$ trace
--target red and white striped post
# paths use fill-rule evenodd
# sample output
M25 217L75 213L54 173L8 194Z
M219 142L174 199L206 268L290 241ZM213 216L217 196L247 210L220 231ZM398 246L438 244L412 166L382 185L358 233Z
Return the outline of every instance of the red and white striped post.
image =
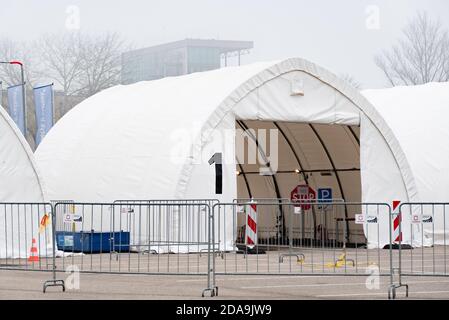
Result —
M402 242L402 232L400 227L401 221L401 213L397 210L399 206L400 202L399 200L394 200L393 203L393 213L395 216L393 220L393 232L392 236L393 242L398 243Z
M256 204L249 204L246 209L246 227L245 244L249 249L253 249L257 244L257 208Z

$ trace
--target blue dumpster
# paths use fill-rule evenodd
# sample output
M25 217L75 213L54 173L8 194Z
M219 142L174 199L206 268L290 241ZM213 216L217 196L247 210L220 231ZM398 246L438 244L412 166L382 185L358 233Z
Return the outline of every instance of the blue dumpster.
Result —
M130 248L130 233L122 231L118 232L73 232L61 231L56 233L56 239L58 250L69 252L98 253L121 252L129 252Z

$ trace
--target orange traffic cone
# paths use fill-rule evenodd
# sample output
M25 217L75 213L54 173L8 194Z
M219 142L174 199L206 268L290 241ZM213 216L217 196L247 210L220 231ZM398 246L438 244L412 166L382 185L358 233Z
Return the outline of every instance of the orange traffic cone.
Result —
M38 250L36 246L36 240L34 237L32 240L32 245L30 251L30 255L28 259L29 262L37 262L39 261Z

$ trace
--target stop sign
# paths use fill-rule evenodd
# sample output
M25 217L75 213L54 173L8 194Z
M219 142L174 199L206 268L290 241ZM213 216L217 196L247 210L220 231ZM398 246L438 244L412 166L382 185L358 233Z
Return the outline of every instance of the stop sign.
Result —
M315 190L308 185L304 184L305 185L299 185L294 188L291 192L291 201L300 203L299 205L294 205L301 207L302 210L308 210L312 207L310 203L303 203L301 204L301 202L311 202L315 201L316 197L316 193Z

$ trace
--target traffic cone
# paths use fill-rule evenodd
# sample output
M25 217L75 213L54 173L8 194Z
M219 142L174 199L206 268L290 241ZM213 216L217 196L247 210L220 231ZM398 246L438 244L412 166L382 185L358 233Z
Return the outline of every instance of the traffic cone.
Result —
M28 259L29 262L37 262L39 261L38 250L36 246L36 240L34 237L32 240L32 245L30 249L30 255Z

